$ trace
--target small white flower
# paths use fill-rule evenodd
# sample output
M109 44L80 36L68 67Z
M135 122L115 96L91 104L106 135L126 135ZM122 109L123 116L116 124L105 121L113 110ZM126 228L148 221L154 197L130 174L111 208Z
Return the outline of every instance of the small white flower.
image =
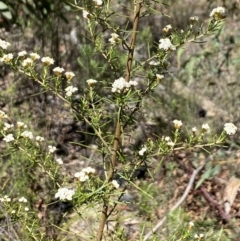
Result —
M7 135L2 139L6 142L9 142L14 141L14 137L13 134L9 134Z
M118 78L120 79L115 80L113 84L112 85L112 92L115 93L113 92L121 93L127 91L128 91L131 86L133 87L137 85L138 83L135 81L131 81L127 82L123 77Z
M153 60L149 62L149 65L153 66L157 66L161 64L159 63L161 62Z
M10 43L5 41L1 39L0 40L0 46L1 48L6 50L11 44Z
M120 93L123 92L126 87L126 83L127 83L123 77L118 78L120 79L116 79L112 85L112 92L116 92Z
M85 167L87 168L83 168L82 171L83 172L89 175L89 174L93 174L97 171L93 168L91 167Z
M37 59L40 59L40 55L36 53L30 53L30 56L33 61Z
M206 123L202 125L202 130L203 132L207 132L210 131L210 128L208 124Z
M193 126L192 131L194 134L197 130L197 128L195 127L194 128Z
M11 53L7 54L5 54L1 57L3 58L0 58L0 62L8 63L11 62L12 58L13 60L13 54Z
M170 141L168 141L167 144L168 146L173 147L175 145L174 142Z
M82 172L78 172L74 174L74 177L78 179L80 182L84 182L89 179L89 177L85 172L81 171Z
M53 59L49 57L42 57L41 61L43 62L45 66L48 66L54 64L54 59Z
M27 128L27 125L25 123L21 122L17 122L17 126L19 129L23 129Z
M27 203L27 199L25 197L21 197L21 199L20 197L18 201L21 203Z
M133 87L138 85L138 83L139 82L135 81L130 80L129 83L130 86L134 86Z
M110 37L108 41L112 44L115 44L119 42L120 40L119 35L115 33L112 33L111 35L111 39Z
M65 75L68 81L69 81L76 75L72 72L65 72Z
M49 145L48 147L49 153L54 153L57 149L55 146Z
M164 75L160 74L156 74L157 80L159 82L161 82L162 79L164 79Z
M204 236L204 234L199 234L199 238L203 238Z
M64 71L64 68L59 67L55 67L53 70L54 74L58 76L61 76L63 71Z
M26 207L25 206L24 211L28 212L30 210L28 209L30 208Z
M84 8L83 13L83 18L88 19L90 19L92 15L86 10Z
M22 66L25 67L29 67L33 65L33 60L31 58L27 58L22 61Z
M147 147L144 147L138 152L140 156L143 156L146 151L147 151Z
M22 51L18 53L19 58L20 57L23 57L27 55L27 52L26 51Z
M15 214L16 212L16 210L12 210L11 213L11 214Z
M36 136L36 141L39 142L43 142L45 140L44 137L38 136Z
M193 227L194 226L194 222L190 221L189 224L190 227Z
M102 0L94 0L92 1L96 4L94 5L98 7L101 6L102 6L103 2Z
M195 239L199 238L198 234L196 234L195 233L194 238L197 238Z
M192 16L192 18L191 16L189 20L191 25L193 25L197 22L199 21L199 17L197 16Z
M6 195L2 198L0 198L0 202L11 202L11 198L8 198L10 197Z
M7 119L8 117L6 113L0 110L0 119Z
M116 180L112 180L112 184L117 190L120 186L119 184Z
M218 8L214 8L210 14L210 18L211 17L216 20L218 20L225 19L227 15L226 10L224 7L216 7Z
M55 198L59 198L61 200L67 200L71 201L74 194L75 194L75 190L70 189L66 188L59 188L56 194L55 193Z
M168 146L173 147L174 146L174 142L172 142L171 138L168 136L167 136L163 139L168 143L166 143Z
M4 128L3 129L4 131L8 131L14 127L14 125L13 124L5 123L4 124Z
M29 131L23 131L25 132L21 133L21 136L28 139L33 139L33 133Z
M172 27L171 25L168 25L164 27L163 30L164 33L168 33L170 29L171 31Z
M56 160L55 160L59 165L63 165L63 160L60 158L56 158Z
M71 97L73 93L77 92L78 90L78 88L77 87L69 86L66 88L65 87L66 95L66 96Z
M97 81L98 80L90 79L86 81L89 86L92 87L96 85Z
M180 129L180 128L182 125L182 121L178 120L175 120L173 121L175 129Z
M225 123L224 126L224 130L227 134L228 135L232 135L236 133L237 129L237 128L234 124L230 123Z
M161 39L159 40L160 44L159 45L159 49L163 49L165 51L171 51L176 50L176 47L172 44L170 39L168 38L164 38L166 39Z
M164 139L166 142L171 141L171 138L168 136L167 135Z

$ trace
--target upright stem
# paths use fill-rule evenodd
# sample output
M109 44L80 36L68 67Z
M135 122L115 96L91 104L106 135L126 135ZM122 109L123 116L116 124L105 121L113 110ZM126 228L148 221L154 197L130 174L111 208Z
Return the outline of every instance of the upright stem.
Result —
M125 80L129 83L131 75L131 71L133 60L134 51L136 40L137 34L141 8L142 6L142 2L139 2L136 7L134 21L133 26L133 30L130 48L129 49L127 62L126 67L126 73ZM108 181L109 183L112 179L114 174L116 163L117 155L117 151L118 151L121 133L121 122L120 118L121 112L117 117L117 123L116 125L114 139L112 156L111 160L109 173L108 177ZM104 199L104 201L102 209L102 213L97 236L97 241L101 241L102 240L104 228L108 217L108 200Z
M135 12L136 12L135 14L133 26L133 30L131 44L129 50L127 62L126 69L126 74L125 79L128 83L129 82L131 74L132 63L133 61L134 50L136 42L136 40L138 29L139 22L141 9L142 5L142 2L141 2L137 4Z

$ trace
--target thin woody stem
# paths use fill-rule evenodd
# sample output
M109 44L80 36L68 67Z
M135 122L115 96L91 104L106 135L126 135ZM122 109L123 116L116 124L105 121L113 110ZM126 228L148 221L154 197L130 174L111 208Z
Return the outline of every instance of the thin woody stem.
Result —
M136 13L134 18L133 29L131 44L129 50L128 56L126 70L126 74L125 79L128 83L130 81L131 73L132 64L133 60L133 56L136 42L137 35L139 22L141 9L142 5L142 3L138 3L136 9Z
M138 3L136 7L136 13L134 19L132 36L130 48L128 50L128 56L126 68L126 74L125 79L128 83L130 81L131 71L132 67L134 50L136 41L137 34L141 8L142 7L142 3ZM114 174L116 164L117 156L117 152L119 147L121 132L121 120L120 122L121 114L121 109L120 112L117 117L117 122L115 130L114 140L113 147L113 151L111 160L109 173L108 177L108 181L109 183L112 179ZM102 209L102 213L98 231L97 236L97 241L101 241L103 237L103 233L104 229L108 216L108 200L104 200L104 201Z

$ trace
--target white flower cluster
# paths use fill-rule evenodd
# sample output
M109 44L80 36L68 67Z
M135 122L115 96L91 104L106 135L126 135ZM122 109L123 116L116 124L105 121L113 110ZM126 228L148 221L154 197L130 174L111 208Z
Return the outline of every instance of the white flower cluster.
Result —
M24 68L31 67L32 66L34 62L32 58L27 58L22 61L22 65Z
M40 55L36 53L31 53L29 54L31 58L33 61L39 59L40 59ZM50 57L46 57L47 59ZM43 60L42 62L44 62ZM43 59L44 59L44 58L43 57ZM54 61L53 60L53 62L54 62Z
M167 145L171 147L175 146L174 145L174 143L169 136L165 137L164 140L165 140Z
M160 62L158 61L153 60L149 62L149 65L152 66L159 66L160 64Z
M83 9L83 18L88 19L92 16L87 10Z
M26 129L27 127L27 125L23 122L17 122L17 127L20 129Z
M165 39L160 39L159 42L160 42L159 45L159 49L161 49L165 51L172 51L176 50L176 47L172 44L170 39L168 38L163 38Z
M42 57L41 60L44 64L46 66L48 66L54 64L54 59L53 59L49 57Z
M209 132L210 130L210 128L208 124L206 123L204 124L202 124L202 132Z
M165 33L168 33L172 28L172 26L170 25L166 25L163 29L164 34Z
M44 137L38 136L36 136L36 141L39 142L43 142L45 140Z
M200 235L196 234L195 233L194 238L199 240L203 238L204 236L204 234L198 234Z
M160 74L156 74L157 80L159 83L160 83L163 78L164 80L164 75Z
M112 184L117 190L120 186L120 184L116 181L118 180L112 180Z
M94 5L98 7L102 6L103 2L102 0L93 0L93 2L96 4Z
M76 75L72 72L68 72L70 71L66 72L65 71L65 75L68 81L69 81Z
M115 44L119 42L120 39L118 34L114 33L112 33L111 35L111 39L110 37L108 41L112 44Z
M15 140L13 134L9 133L11 134L6 135L3 139L4 141L8 143L9 142L11 142Z
M48 147L49 153L54 153L57 149L55 146L49 145Z
M11 53L7 54L5 54L1 57L3 58L0 58L0 62L7 63L11 62L11 61L13 58L13 54Z
M8 131L12 129L14 126L13 124L5 123L4 124L4 128L3 129L4 131Z
M1 203L6 202L11 202L11 198L9 196L5 195L4 197L0 198L0 201Z
M89 79L85 82L87 82L88 86L92 87L95 86L98 81L93 79Z
M66 188L59 188L56 194L55 193L55 198L59 198L61 200L70 200L68 201L72 200L73 195L75 194L75 190Z
M11 44L10 43L5 41L1 39L0 40L0 48L5 49L6 50Z
M180 129L180 128L182 125L182 121L174 119L176 120L173 121L175 129Z
M0 110L0 120L3 119L7 119L8 118L7 114L3 111Z
M227 134L228 135L232 135L236 133L237 129L237 128L234 124L230 123L225 123L224 126L224 130Z
M57 76L61 76L64 71L64 68L58 67L57 67L53 69L54 74Z
M21 133L21 136L27 139L33 139L33 133L29 131L23 131L25 132Z
M18 54L19 57L23 57L27 55L27 53L24 49L24 51L20 51Z
M138 152L140 156L143 156L146 151L147 151L147 147L144 146L139 152Z
M21 203L27 203L27 199L25 197L21 197L21 199L20 197L18 201Z
M96 172L96 170L95 169L91 167L86 167L88 168L83 168L81 172L78 172L74 174L74 177L78 179L80 182L84 182L89 179L89 175L90 176Z
M224 7L218 7L216 8L215 8L211 11L210 16L211 17L216 20L220 20L226 18L227 15L226 10Z
M112 91L113 93L117 92L118 93L122 93L129 90L132 87L136 86L138 83L135 81L131 81L127 82L123 77L118 78L120 79L115 80L113 84L112 85Z
M189 18L190 24L193 25L197 22L199 21L199 17L197 16L193 16Z
M66 88L65 87L66 95L66 96L71 97L73 93L77 92L78 90L78 88L77 87L69 86Z

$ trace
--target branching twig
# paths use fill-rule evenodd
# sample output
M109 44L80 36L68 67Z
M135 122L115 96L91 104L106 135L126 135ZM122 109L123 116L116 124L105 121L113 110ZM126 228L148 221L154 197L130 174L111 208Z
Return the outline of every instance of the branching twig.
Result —
M182 196L174 206L170 209L169 213L172 212L178 208L183 202L186 198L192 188L194 181L198 173L200 172L204 165L203 165L194 170L193 172L190 179L188 184L185 190L185 191ZM161 227L166 220L168 215L167 213L162 220L158 222L158 223L150 232L146 234L143 240L145 241L149 239L153 234L154 233Z

